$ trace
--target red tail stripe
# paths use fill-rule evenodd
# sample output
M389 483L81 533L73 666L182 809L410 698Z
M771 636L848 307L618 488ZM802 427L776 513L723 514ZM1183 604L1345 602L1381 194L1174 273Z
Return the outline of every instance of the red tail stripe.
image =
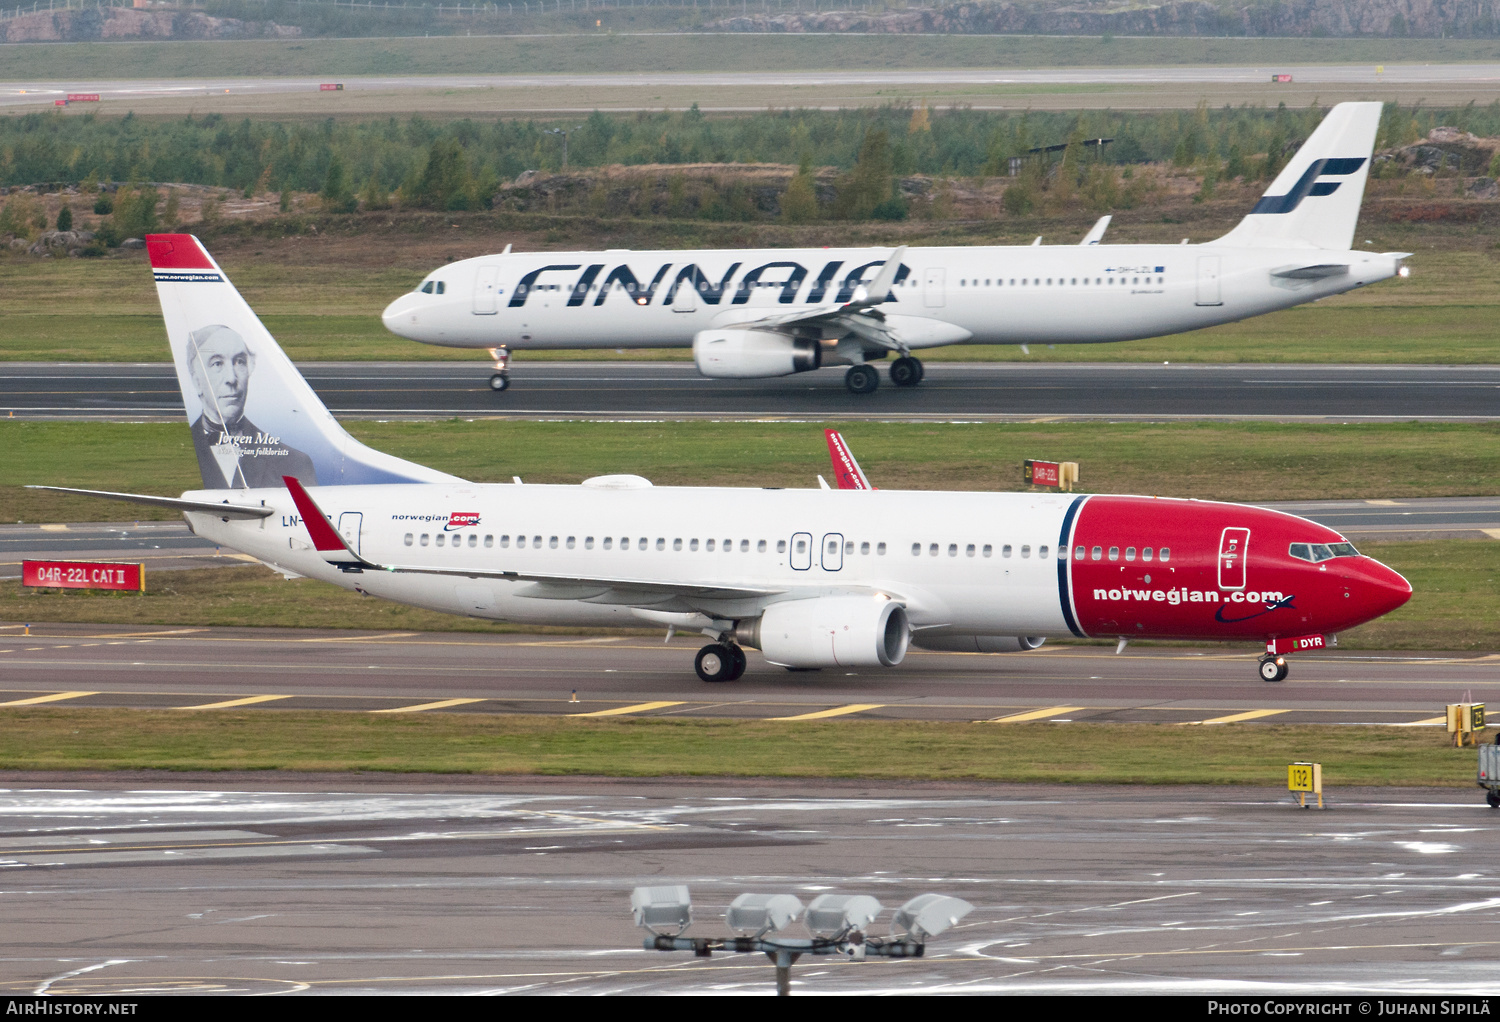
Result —
M836 430L826 429L825 436L839 489L867 489L860 472L840 433Z
M283 480L291 494L315 547L319 552L338 551L351 552L348 547L298 480L291 476L284 476Z
M159 234L147 236L146 240L148 256L153 269L213 269L214 265L195 237L187 234Z

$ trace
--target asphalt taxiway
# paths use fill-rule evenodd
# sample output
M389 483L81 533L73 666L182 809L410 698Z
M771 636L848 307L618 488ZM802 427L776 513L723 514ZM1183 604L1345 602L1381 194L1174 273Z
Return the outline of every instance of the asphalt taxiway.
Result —
M1500 417L1500 365L1372 365L1084 363L929 363L922 386L897 389L886 380L876 393L859 397L848 392L838 368L766 380L717 380L700 377L691 362L625 363L526 362L523 353L513 364L511 389L498 394L488 389L490 371L480 354L473 363L311 363L298 367L332 412L348 418L418 418L450 415L638 419L820 417L922 420L1107 419L1243 419L1369 421L1403 420L1490 421ZM40 419L107 419L182 415L182 400L171 364L103 364L0 363L0 416Z
M751 652L744 678L715 686L698 681L691 664L702 637L680 636L669 642L650 634L581 637L482 633L351 632L310 629L109 626L64 624L0 625L0 706L209 710L245 707L263 711L326 710L389 714L506 713L619 717L698 717L783 720L846 719L1022 722L1033 720L1175 723L1267 722L1443 727L1443 705L1468 700L1500 704L1500 655L1328 651L1294 657L1290 680L1276 685L1258 680L1254 648L1137 646L1116 655L1111 647L1049 644L1034 652L980 655L913 650L898 668L788 673Z
M635 885L687 884L694 903L693 936L725 935L724 908L740 892L792 893L805 902L824 892L874 894L887 908L871 932L884 936L892 909L919 892L939 891L967 899L975 910L917 960L856 962L806 956L793 969L792 993L1151 993L1472 995L1493 993L1500 917L1500 827L1475 790L1330 790L1325 811L1297 809L1282 791L1246 788L1066 787L852 782L310 777L98 777L9 775L0 794L0 883L8 938L0 949L0 989L10 995L75 997L191 993L498 993L771 994L773 969L764 956L646 952L630 918L628 896Z

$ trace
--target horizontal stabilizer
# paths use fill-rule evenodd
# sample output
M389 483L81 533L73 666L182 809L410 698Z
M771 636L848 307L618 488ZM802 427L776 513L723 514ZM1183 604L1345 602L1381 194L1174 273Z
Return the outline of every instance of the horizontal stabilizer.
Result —
M40 485L30 485L24 488L94 497L187 511L211 513L224 518L248 519L265 518L277 513L275 508L253 505L232 504L227 501L219 503L158 496Z
M1278 278L1305 280L1318 280L1346 274L1351 270L1349 264L1322 263L1318 264L1290 267L1274 270L1271 275Z

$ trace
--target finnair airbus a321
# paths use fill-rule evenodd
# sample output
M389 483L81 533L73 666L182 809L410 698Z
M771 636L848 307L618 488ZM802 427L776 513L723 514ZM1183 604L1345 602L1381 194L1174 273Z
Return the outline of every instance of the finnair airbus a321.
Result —
M768 663L794 669L900 665L910 644L933 650L997 652L1035 649L1048 636L1265 641L1260 676L1273 681L1286 677L1286 652L1322 647L1326 638L1405 604L1412 590L1405 580L1322 525L1280 512L1233 504L1126 496L834 489L667 488L633 475L603 476L575 485L481 485L370 449L342 430L196 237L154 234L147 245L205 489L173 497L42 487L180 509L194 532L292 575L309 576L368 595L480 619L588 627L656 625L708 634L694 666L705 682L733 681L746 669L745 646L759 649ZM852 456L843 450L840 486L868 485Z
M880 376L870 362L895 354L889 376L896 386L915 386L924 373L914 352L944 345L1114 342L1190 331L1287 308L1403 274L1406 254L1351 251L1382 105L1374 102L1337 104L1240 224L1222 238L1200 245L1100 245L1107 217L1078 246L712 251L502 253L454 262L430 274L415 291L393 301L382 316L388 330L433 345L488 349L497 362L491 388L506 390L510 354L516 350L691 346L699 372L711 378L779 377L832 365L847 365L846 386L858 395L876 390Z

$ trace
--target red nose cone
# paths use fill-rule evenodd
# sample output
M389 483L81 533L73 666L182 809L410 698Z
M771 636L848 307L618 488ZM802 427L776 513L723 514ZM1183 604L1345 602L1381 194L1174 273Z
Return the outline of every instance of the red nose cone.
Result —
M1412 596L1411 584L1400 574L1379 562L1367 557L1362 557L1349 564L1346 576L1346 597L1344 601L1348 606L1346 613L1352 623L1348 627L1375 619L1402 607Z

